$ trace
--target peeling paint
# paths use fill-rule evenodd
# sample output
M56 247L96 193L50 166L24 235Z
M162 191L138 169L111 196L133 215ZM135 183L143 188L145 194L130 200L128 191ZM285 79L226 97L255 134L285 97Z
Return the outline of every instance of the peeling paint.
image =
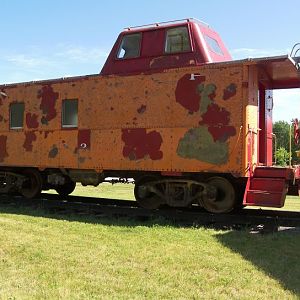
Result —
M55 118L57 113L55 108L56 102L59 96L59 93L53 91L53 89L51 85L46 85L42 87L42 88L38 93L38 99L41 99L40 109L41 109L44 116L42 117L41 122L43 124L47 125L49 121L50 121Z
M58 153L58 149L56 145L53 145L50 151L49 152L48 157L50 158L54 158L56 157Z
M224 89L223 94L223 100L227 100L234 96L236 93L237 87L235 83L232 83L225 88L227 89Z
M8 158L7 147L7 136L3 135L1 135L0 138L0 162L3 162L4 161L7 156Z
M199 127L195 128L189 129L180 140L177 149L177 154L182 157L186 158L195 159L214 164L225 164L228 160L229 145L228 142L229 137L236 135L236 130L234 126L229 126L230 120L230 113L223 107L221 107L215 103L216 92L217 88L215 84L211 83L206 85L203 83L198 83L196 91L194 90L194 86L192 86L193 92L189 94L189 99L193 99L193 101L190 100L183 103L178 101L182 105L188 109L191 113L191 108L195 110L197 108L202 118L199 122ZM226 88L233 90L232 85ZM196 106L196 96L198 100L198 106ZM192 102L193 106L190 105Z
M184 158L192 159L196 159L202 161L213 164L223 164L227 162L228 156L228 144L217 141L214 141L213 137L209 132L207 126L201 126L197 128L193 128L186 132L183 138L179 142L177 150L178 155Z
M23 146L23 147L27 152L31 152L33 148L33 142L37 140L37 138L35 132L31 131L27 131L29 132L25 132L25 140Z
M146 158L149 156L151 160L157 160L162 159L163 153L160 149L161 145L163 141L161 136L159 132L155 131L151 131L147 133L145 128L136 128L134 129L122 129L122 139L125 144L123 148L123 156L132 160L137 160Z
M26 116L26 124L28 128L38 128L39 124L38 119L38 115L36 114L27 113Z
M213 100L216 95L215 90L216 92L216 86L213 84L209 84L205 86L206 85L202 84L198 86L198 92L200 93L201 97L200 106L200 110L199 110L201 114L202 115L206 113L208 108L213 102Z

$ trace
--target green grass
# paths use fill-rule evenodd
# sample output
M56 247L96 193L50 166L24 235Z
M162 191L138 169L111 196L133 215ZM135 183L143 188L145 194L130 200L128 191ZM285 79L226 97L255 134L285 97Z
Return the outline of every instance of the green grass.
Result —
M67 215L51 214L42 210L34 210L29 207L8 206L0 203L0 299L268 299L300 299L300 234L286 232L267 235L257 235L242 231L220 231L211 229L188 227L180 227L160 219L143 222L114 218L97 218L93 216ZM101 197L122 196L125 200L132 196L132 185L116 185L112 195L108 185L99 189L84 189L92 197L102 189ZM81 187L77 187L76 193L82 193Z

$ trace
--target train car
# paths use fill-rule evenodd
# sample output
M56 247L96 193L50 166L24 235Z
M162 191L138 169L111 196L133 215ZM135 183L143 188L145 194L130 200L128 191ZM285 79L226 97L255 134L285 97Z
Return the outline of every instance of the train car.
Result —
M289 185L298 192L299 182L299 170L293 167L281 168L272 165L272 90L300 87L298 62L288 55L255 59L233 60L217 32L206 24L194 19L175 21L128 28L120 33L100 73L92 75L22 83L0 85L0 193L18 192L27 198L34 198L43 190L53 188L61 195L66 196L74 190L76 182L96 186L105 181L106 177L135 178L135 198L142 207L153 209L165 205L183 207L197 204L214 213L223 213L244 205L283 206Z

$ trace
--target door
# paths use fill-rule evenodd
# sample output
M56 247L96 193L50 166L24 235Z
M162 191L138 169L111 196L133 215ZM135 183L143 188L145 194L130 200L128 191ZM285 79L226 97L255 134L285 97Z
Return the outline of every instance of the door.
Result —
M273 105L273 91L265 89L264 85L260 85L259 90L259 129L260 127L259 136L259 163L268 166L272 166L272 161L273 155L272 151L273 131L272 117Z

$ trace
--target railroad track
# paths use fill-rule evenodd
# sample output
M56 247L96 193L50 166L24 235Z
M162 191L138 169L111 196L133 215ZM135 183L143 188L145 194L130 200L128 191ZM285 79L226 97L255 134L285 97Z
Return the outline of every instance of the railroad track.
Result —
M157 210L149 210L138 207L137 202L133 201L77 196L70 196L63 198L57 195L43 193L41 197L30 201L26 200L19 196L10 197L4 196L0 196L0 201L4 204L11 204L19 206L33 206L49 210L60 213L80 213L105 216L112 217L110 216L137 218L141 218L145 219L162 217L174 221L179 224L194 225L201 225L218 227L233 228L241 226L247 226L251 227L260 225L269 230L275 230L280 227L300 227L300 212L280 211L256 209L243 209L239 211L225 214L215 214L209 213L198 207L177 209L171 208L164 208Z

